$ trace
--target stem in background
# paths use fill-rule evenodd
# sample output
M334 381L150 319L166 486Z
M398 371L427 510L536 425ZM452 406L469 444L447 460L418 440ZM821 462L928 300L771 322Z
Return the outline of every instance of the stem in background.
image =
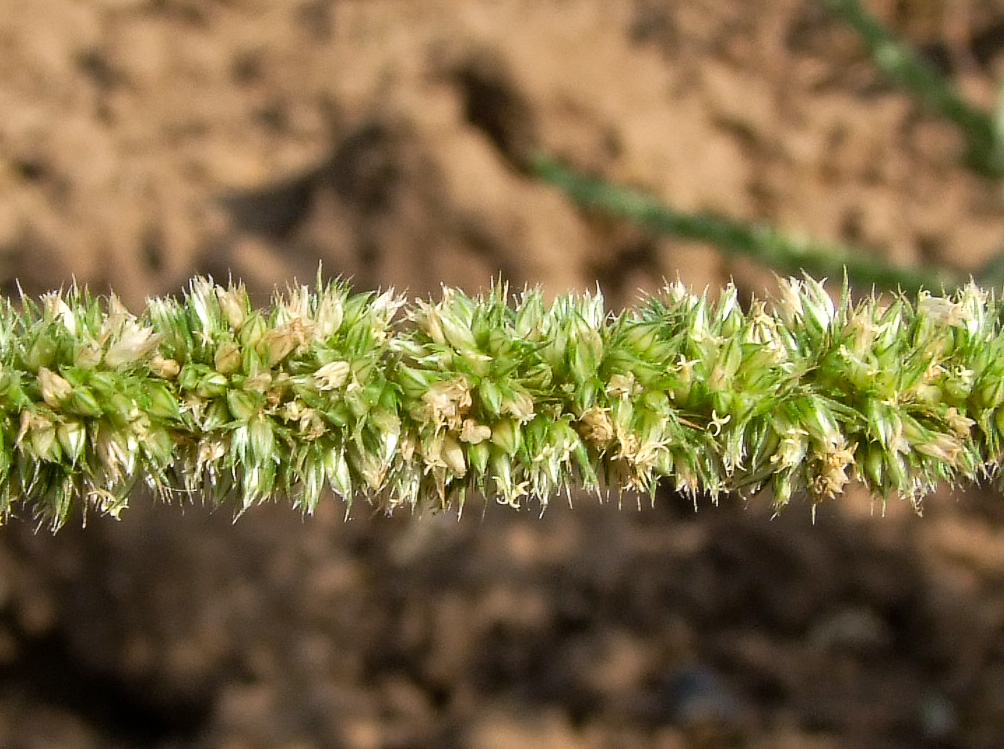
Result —
M726 253L747 256L783 274L799 274L804 272L816 277L841 278L845 272L854 286L898 290L912 296L923 290L941 290L959 287L961 280L946 272L892 267L872 255L853 251L843 245L824 243L794 237L770 226L742 222L708 214L675 211L643 193L613 184L603 179L584 176L548 156L538 155L532 161L533 169L539 177L561 189L580 205L619 217L658 233L711 243Z
M965 100L945 78L909 46L895 36L857 0L822 0L825 5L856 31L866 46L875 65L885 74L916 96L935 113L951 121L960 128L966 143L966 162L973 169L984 176L998 178L1004 176L1004 151L993 116Z
M113 297L104 302L74 288L15 306L0 300L0 518L24 509L57 528L77 506L117 515L139 481L163 497L235 498L242 509L272 497L287 497L308 513L328 490L349 503L363 496L382 509L462 507L469 492L513 506L577 490L654 493L660 482L693 497L769 489L779 509L798 491L817 502L838 495L856 479L878 496L897 494L918 501L940 481L973 480L997 470L1004 445L1004 309L974 284L950 296L852 302L847 288L836 304L819 282L784 280L772 308L756 300L743 312L732 286L715 303L673 284L636 308L609 314L599 294L567 294L546 305L540 290L528 290L514 301L500 285L475 298L447 288L439 300L405 302L392 294L353 294L346 284L318 280L315 288L293 287L264 310L253 309L243 287L196 279L183 299L152 299L141 316L133 316Z

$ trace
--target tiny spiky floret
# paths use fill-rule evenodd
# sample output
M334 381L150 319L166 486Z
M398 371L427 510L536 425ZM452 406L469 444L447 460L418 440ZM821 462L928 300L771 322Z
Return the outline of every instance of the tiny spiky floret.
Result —
M814 502L837 496L855 479L880 496L898 494L917 502L937 484L994 474L1004 447L1004 328L998 303L972 284L951 296L852 302L846 290L838 303L813 279L786 280L772 305L754 301L744 312L731 285L713 303L676 285L620 314L605 312L600 294L569 294L546 304L540 290L527 290L514 301L502 285L477 298L446 288L439 299L406 303L392 292L355 294L341 282L292 287L264 310L253 309L244 287L198 278L181 300L155 299L136 317L115 298L99 300L75 288L16 306L0 301L0 518L23 509L58 527L76 503L116 515L140 481L163 497L236 498L240 510L273 496L289 497L308 513L328 490L349 503L362 496L382 509L461 506L471 491L514 507L533 497L543 505L557 493L578 489L653 493L659 481L692 496L770 489L778 509L802 491Z

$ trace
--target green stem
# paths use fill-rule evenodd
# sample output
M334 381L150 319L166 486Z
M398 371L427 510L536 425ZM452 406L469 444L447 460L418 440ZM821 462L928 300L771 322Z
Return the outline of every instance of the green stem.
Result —
M598 209L659 233L710 243L727 253L747 256L783 274L797 274L805 272L817 277L842 277L844 271L855 286L900 290L912 296L922 290L954 288L961 283L960 279L946 272L893 267L872 255L853 251L842 245L794 237L768 225L748 223L708 214L675 211L643 193L613 184L603 179L586 177L545 155L537 155L532 162L537 175L559 188L584 207Z
M966 162L979 173L992 178L1004 177L1004 155L993 116L966 101L943 76L909 46L901 41L864 8L859 0L823 0L824 4L856 31L867 47L870 55L877 67L891 79L908 90L934 112L957 125L961 131L966 143Z

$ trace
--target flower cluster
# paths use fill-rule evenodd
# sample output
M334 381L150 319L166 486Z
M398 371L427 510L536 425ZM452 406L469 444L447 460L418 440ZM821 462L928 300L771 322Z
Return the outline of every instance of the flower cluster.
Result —
M779 508L799 491L816 501L836 496L854 479L879 495L900 494L916 502L936 484L994 473L1004 446L1004 328L998 303L972 284L950 297L851 301L846 289L838 303L813 279L785 281L772 305L754 301L744 310L731 286L713 303L676 285L620 314L606 312L600 294L570 294L548 304L538 289L513 299L502 285L477 298L446 288L438 301L406 302L392 293L353 294L343 282L291 288L264 310L253 309L244 287L196 279L183 299L153 299L138 317L113 297L101 301L76 288L20 304L0 302L0 515L26 508L54 526L64 521L75 502L115 515L140 481L164 498L204 495L217 502L235 496L243 509L272 496L287 496L309 513L329 489L348 503L363 496L381 508L461 505L471 491L515 507L531 496L544 505L552 496L575 489L653 493L660 480L691 496L769 488Z

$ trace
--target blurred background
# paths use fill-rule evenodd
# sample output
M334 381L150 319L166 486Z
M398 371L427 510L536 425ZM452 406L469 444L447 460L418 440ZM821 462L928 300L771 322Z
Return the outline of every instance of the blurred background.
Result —
M705 244L655 234L576 205L527 169L539 149L577 168L645 191L677 208L771 223L794 235L851 243L896 265L976 272L1004 246L1001 185L964 168L959 134L881 76L853 31L812 0L6 0L0 4L0 292L33 295L78 281L103 294L113 289L137 313L148 296L180 293L195 273L244 281L262 306L277 285L342 275L359 290L393 286L410 297L436 295L443 283L475 292L496 278L558 292L599 287L614 310L678 277L698 290L734 280L747 297L773 288L771 271ZM691 502L667 492L619 507L585 496L518 513L471 502L463 516L387 517L331 500L306 520L282 503L253 508L235 523L231 507L163 506L140 494L120 519L77 516L54 537L24 516L0 528L0 745L7 747L293 748L724 747L998 747L1004 745L1004 507L995 488L946 488L926 501L922 520L907 503L855 494L819 508L814 525L805 501L772 520L768 501ZM1004 4L998 0L872 0L866 6L978 104L991 107L1004 74Z

